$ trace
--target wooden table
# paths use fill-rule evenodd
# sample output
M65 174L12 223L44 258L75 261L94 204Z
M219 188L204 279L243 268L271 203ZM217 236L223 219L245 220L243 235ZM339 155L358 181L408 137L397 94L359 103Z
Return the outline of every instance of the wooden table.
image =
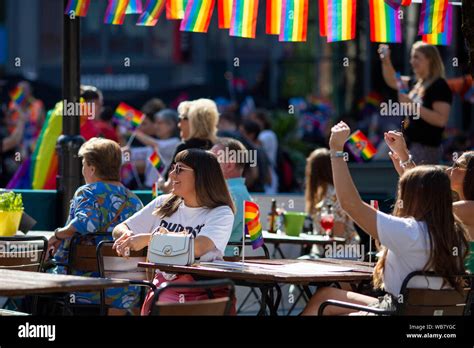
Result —
M300 245L303 253L303 251L306 247L310 248L314 245L321 245L319 246L332 245L333 243L340 244L345 244L345 238L335 237L327 238L326 236L318 235L312 235L305 233L301 233L298 237L294 236L289 236L285 234L281 233L270 233L266 231L263 231L263 238L266 243L274 244L275 250L274 248L273 259L276 255L276 252L278 252L282 259L286 259L284 254L280 247L281 244L287 244Z
M129 281L120 279L111 279L64 275L43 273L0 269L0 296L5 296L9 297L41 294L48 293L63 293L81 291L97 291L109 288L117 288L129 286Z
M281 291L278 284L297 284L303 286L307 289L309 285L324 285L335 282L346 282L353 283L365 281L370 281L372 278L373 267L367 263L359 261L353 261L330 259L308 260L298 260L279 259L275 260L263 260L245 261L251 265L249 269L243 268L227 269L209 264L202 265L198 263L190 266L160 265L144 262L139 263L139 267L158 269L165 272L183 274L190 274L200 278L227 278L232 280L238 285L259 288L262 294L262 300L259 314L264 314L267 305L272 315L276 315L281 297ZM351 267L352 271L336 272L322 272L316 271L312 273L305 272L299 274L297 270L292 274L285 272L278 271L278 266L285 266L297 263L306 264L309 268L311 265ZM273 297L268 292L273 290L273 289L277 289L277 297L275 301L267 301ZM272 269L256 268L251 267L253 264L257 266L262 265L266 266L271 265L276 266Z

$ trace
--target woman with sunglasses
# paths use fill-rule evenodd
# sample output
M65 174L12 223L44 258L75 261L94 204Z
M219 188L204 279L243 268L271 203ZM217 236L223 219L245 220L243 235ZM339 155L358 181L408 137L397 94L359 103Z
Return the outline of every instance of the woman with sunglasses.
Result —
M447 169L447 174L450 176L451 188L458 196L459 200L453 203L453 211L466 228L471 241L474 241L474 151L470 151L464 153L454 161L452 166ZM389 154L398 173L402 175L406 169L412 168L416 165L413 160L409 152L402 133L395 131L391 131L384 134L385 141L391 150Z
M231 235L235 209L222 172L216 156L210 152L198 149L189 149L178 153L170 173L172 189L170 194L159 196L140 211L116 227L113 233L116 240L114 246L119 256L127 256L130 250L140 250L146 247L155 231L162 233L192 233L195 238L194 247L194 255L202 261L212 261L216 259L222 259L227 244ZM184 301L207 299L207 293L194 291L190 293L176 292L169 290L159 301L177 302L185 296ZM182 282L190 282L194 279L189 275L171 275L158 272L154 280L155 286L170 280ZM142 308L142 315L148 315L152 306L153 293L150 292ZM219 298L219 291L214 295ZM228 295L223 292L222 296Z

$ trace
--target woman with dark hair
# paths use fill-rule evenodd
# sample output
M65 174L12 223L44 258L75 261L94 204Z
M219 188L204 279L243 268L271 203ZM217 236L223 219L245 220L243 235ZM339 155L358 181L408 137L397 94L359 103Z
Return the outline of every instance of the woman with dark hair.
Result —
M188 149L177 154L175 158L176 163L172 165L170 176L172 184L172 189L170 194L159 196L139 212L115 228L114 233L116 240L114 247L119 255L127 255L127 250L140 250L147 246L154 232L179 233L192 233L195 238L194 247L194 255L202 261L211 261L217 259L222 259L227 244L231 235L235 209L222 172L216 156L210 152L198 149ZM206 292L200 293L194 292L186 294L171 291L161 300L178 303L180 294L185 296L186 301L196 300L202 296L207 297ZM172 276L158 272L153 282L157 285L172 279L179 281L194 281L190 275L184 275ZM150 293L142 309L143 316L149 314L152 305L151 301L153 293Z
M334 187L331 166L330 151L324 148L320 148L313 151L307 159L305 175L306 181L305 194L306 212L313 220L313 230L323 235L323 231L320 225L321 216L321 212L324 206L332 206L334 217L334 226L332 230L334 236L345 238L347 244L360 243L360 238L355 229L353 222L341 207L337 199Z
M343 152L344 145L350 134L350 129L343 121L332 128L330 143L333 178L338 200L343 208L363 230L379 241L385 249L374 271L373 282L375 287L386 291L386 295L379 299L349 291L327 287L318 289L304 310L303 315L316 315L321 304L330 299L394 310L397 305L402 283L409 273L420 270L433 271L438 274L447 275L444 279L437 278L417 277L411 283L414 287L439 289L447 285L459 290L463 289L463 280L454 276L466 273L464 263L469 247L465 231L452 212L452 198L449 177L442 168L430 166L422 166L409 170L402 175L398 185L397 200L393 215L386 214L375 209L362 201L352 180ZM346 315L357 311L331 306L324 312L329 315ZM453 254L453 248L459 251Z

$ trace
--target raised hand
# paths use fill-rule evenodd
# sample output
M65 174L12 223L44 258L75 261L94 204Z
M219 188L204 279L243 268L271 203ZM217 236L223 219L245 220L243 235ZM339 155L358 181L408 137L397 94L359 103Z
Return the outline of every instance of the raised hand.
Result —
M344 145L348 138L350 134L350 129L348 125L344 122L342 121L337 124L331 128L331 135L329 143L330 147L330 149L334 150L339 151L343 149Z

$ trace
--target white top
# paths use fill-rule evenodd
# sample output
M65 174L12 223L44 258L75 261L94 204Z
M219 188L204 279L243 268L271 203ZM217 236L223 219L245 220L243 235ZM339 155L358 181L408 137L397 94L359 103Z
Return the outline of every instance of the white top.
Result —
M429 254L430 250L428 229L426 223L422 221L418 221L413 218L400 218L377 211L377 229L380 241L388 250L383 276L384 286L384 290L398 297L403 281L409 273L423 270L429 259ZM415 277L410 283L410 288L419 288L440 289L442 285L442 278Z
M262 144L262 146L273 168L276 166L277 155L278 145L278 140L276 134L271 130L264 130L259 134L258 139Z
M200 261L212 261L216 259L222 259L227 244L231 235L234 218L231 208L227 206L221 206L213 209L203 208L195 208L187 207L183 202L175 213L170 217L161 218L151 213L162 204L171 195L161 195L152 201L142 209L124 222L135 234L150 233L159 227L163 227L172 232L177 232L186 230L196 236L204 236L210 239L214 243L215 249L200 257Z

